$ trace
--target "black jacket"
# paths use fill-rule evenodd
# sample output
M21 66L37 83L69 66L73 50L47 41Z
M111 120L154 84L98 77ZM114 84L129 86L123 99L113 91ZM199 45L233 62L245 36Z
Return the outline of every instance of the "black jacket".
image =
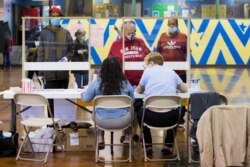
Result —
M75 41L74 39L73 48L73 55L71 61L74 62L88 62L89 55L88 54L88 44L87 46L86 42L81 43L77 38ZM89 72L87 71L71 71L74 73L81 73L86 74ZM82 54L78 54L78 50L85 50L87 51Z

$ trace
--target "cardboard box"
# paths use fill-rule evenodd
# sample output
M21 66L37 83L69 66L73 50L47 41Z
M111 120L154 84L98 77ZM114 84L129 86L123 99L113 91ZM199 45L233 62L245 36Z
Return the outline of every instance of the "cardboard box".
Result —
M94 128L83 129L79 129L76 131L75 131L70 128L64 128L65 136L64 141L65 139L65 151L94 151L95 149L95 132Z

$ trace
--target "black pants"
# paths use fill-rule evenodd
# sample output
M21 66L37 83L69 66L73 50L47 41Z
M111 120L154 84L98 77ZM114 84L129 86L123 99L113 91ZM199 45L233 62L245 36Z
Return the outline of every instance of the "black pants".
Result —
M65 79L67 80L60 80L46 81L46 83L45 88L48 89L67 89L68 87L68 85L69 79ZM49 101L49 106L50 106L53 117L54 117L54 100L52 99L47 100Z
M144 122L148 124L148 125L160 127L170 126L175 124L178 122L179 118L179 114L178 110L173 110L166 113L162 113L150 111L151 110L146 109L144 118ZM175 128L173 132L173 130L168 130L167 133L165 140L165 145L171 147L173 146L174 138L174 134L176 130ZM148 127L144 127L143 131L144 135L145 143L150 145L146 145L147 147L151 147L152 141L151 133L149 128ZM137 115L138 117L138 121L140 127L141 125L143 110L140 110Z
M178 74L180 78L181 78L184 83L188 82L187 81L187 74L185 73L183 74Z

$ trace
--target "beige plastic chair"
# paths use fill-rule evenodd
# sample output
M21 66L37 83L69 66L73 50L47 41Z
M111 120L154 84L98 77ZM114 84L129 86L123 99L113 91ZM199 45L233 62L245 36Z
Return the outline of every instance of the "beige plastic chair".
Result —
M170 109L178 109L179 114L179 118L180 120L181 112L181 106L182 98L178 96L158 95L160 96L151 96L145 99L144 104L144 109L142 118L141 133L143 144L144 156L144 160L147 161L169 161L180 160L180 156L178 147L176 139L176 135L175 137L174 135L174 148L176 151L176 156L172 158L165 158L159 159L153 158L149 158L146 153L146 144L144 138L143 130L143 126L147 126L149 128L153 130L159 130L164 132L168 130L174 130L178 126L179 122L171 126L165 127L158 127L149 125L144 122L145 109L150 107L151 108ZM154 143L153 141L152 145L164 145L164 141L163 143ZM174 134L175 135L175 131Z
M132 143L133 125L132 127L133 121L133 105L133 101L129 96L123 95L105 95L101 96L97 96L93 101L93 105L94 109L93 116L95 124L96 134L96 141L95 160L97 162L128 162L126 161L132 162ZM97 135L97 129L101 129L102 130L111 132L111 139L110 144L103 144L106 146L110 145L111 153L112 156L113 154L113 146L120 146L124 144L114 144L113 141L113 133L117 131L121 131L126 129L128 128L131 127L131 133L129 141L129 154L127 159L111 159L110 161L104 160L99 157L99 151L98 149L99 143ZM115 109L116 108L128 108L131 114L131 119L130 123L126 126L121 128L117 128L107 129L96 123L96 112L95 112L97 108Z
M190 113L188 113L187 120L187 137L186 135L187 139L188 155L188 159L189 163L200 163L200 161L199 160L195 160L192 156L192 152L191 137L189 135L190 128L192 124L193 123L190 123L192 118L191 117L191 111L192 113L190 102L189 102L188 110ZM221 94L219 94L220 100L220 105L226 105L228 104L228 100L227 100L226 96L225 96ZM190 99L188 100L190 101ZM202 112L204 112L203 110Z
M23 121L21 117L21 123L23 126L26 134L24 138L18 151L18 153L16 157L16 160L20 159L21 160L36 161L40 161L46 163L49 152L55 144L53 144L56 138L56 136L58 132L58 128L56 124L60 120L52 117L50 106L49 108L49 105L48 100L43 96L38 94L28 93L16 93L14 96L14 100L16 104L16 105L27 106L27 107L20 111L19 114L20 116L22 111L23 112L28 108L35 106L40 106L47 107L49 113L51 117L45 116L46 115L45 113L43 118L31 117L29 118L24 120ZM54 134L52 136L52 140L51 144L39 143L32 143L29 137L29 133L30 133L32 129L42 127L48 126L48 125L52 126L55 130ZM31 143L28 145L30 145L32 152L34 155L34 151L32 145L32 144L47 145L49 145L49 148L44 157L40 159L32 158L21 157L21 153L24 146L26 142ZM58 138L58 142L62 143L57 145L60 146L63 152L62 138Z

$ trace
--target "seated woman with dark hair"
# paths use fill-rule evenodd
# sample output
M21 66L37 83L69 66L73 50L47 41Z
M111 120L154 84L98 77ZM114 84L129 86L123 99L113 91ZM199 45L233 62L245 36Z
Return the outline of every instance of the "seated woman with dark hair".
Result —
M144 60L146 64L146 68L143 74L139 84L135 91L138 93L144 93L146 98L150 96L157 95L171 95L175 94L178 90L185 93L188 89L185 83L183 83L180 77L171 69L164 67L163 66L164 61L163 57L160 53L156 52L151 52L146 56ZM179 117L178 113L174 110L167 112L161 112L161 109L147 108L144 118L144 122L145 122L149 125L161 127L173 125L177 123ZM172 130L168 130L167 135L165 139L165 145L162 151L165 154L172 154L173 147L174 135ZM152 154L152 139L149 127L144 127L144 136L147 149L147 154ZM140 126L141 124L143 110L138 111L138 120Z
M127 95L131 97L134 101L134 93L133 88L129 82L124 75L120 64L117 58L115 57L107 57L103 62L101 68L100 74L88 87L87 91L81 95L83 101L88 102L94 99L96 96L101 95ZM104 126L102 127L110 128L114 127L121 126L121 124L125 125L129 123L133 117L130 113L128 109L118 109L117 111L113 111L111 116L109 111L104 109L100 109L99 111L97 108L96 115L96 120L97 124ZM98 142L104 144L104 131L100 130L98 132ZM129 141L129 136L128 132L125 132L125 138L124 143L128 143ZM100 148L98 149L103 149L104 147ZM124 130L127 131L129 130Z

